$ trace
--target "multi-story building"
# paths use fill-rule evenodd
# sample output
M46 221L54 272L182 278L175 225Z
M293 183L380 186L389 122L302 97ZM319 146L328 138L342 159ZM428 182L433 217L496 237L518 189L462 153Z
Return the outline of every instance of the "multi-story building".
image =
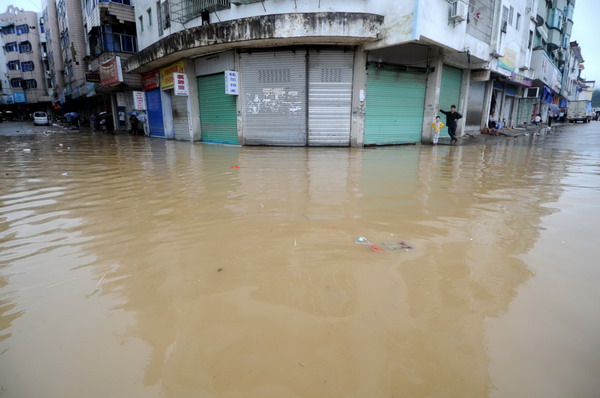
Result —
M60 92L58 92L59 102L64 105L65 110L73 110L78 111L81 106L73 100L80 98L81 86L85 84L87 67L85 57L85 31L83 25L83 16L79 0L57 0L56 7L59 37L59 54L62 59L63 69L54 72L62 73L64 81L64 86ZM57 54L54 54L55 62Z
M182 140L237 143L245 145L379 145L431 141L431 124L439 107L447 111L452 104L468 117L467 105L471 84L471 70L490 70L490 58L495 22L494 11L499 2L493 0L472 2L439 0L398 0L391 8L389 0L351 0L320 2L312 0L297 0L293 2L242 0L139 0L135 6L139 52L127 61L127 72L143 73L151 135ZM527 15L523 10L521 35L525 37ZM486 120L481 105L477 119L482 124ZM466 117L460 120L459 131L464 128Z
M532 79L533 74L529 67L532 53L532 45L535 26L535 20L537 0L470 0L470 16L474 24L478 24L484 12L491 13L494 17L489 19L494 22L491 29L489 62L484 63L483 68L472 72L467 121L467 130L478 130L488 123L490 114L494 113L498 120L503 121L504 126L510 127L520 123L520 118L524 104L521 99L526 89L532 85Z
M43 6L43 15L45 26L45 32L48 67L48 77L49 81L48 88L53 104L53 108L60 108L60 102L65 102L64 91L65 86L64 71L64 62L61 50L61 39L58 21L58 17L55 0L48 0Z
M5 12L0 14L1 31L3 43L3 54L6 67L6 76L4 80L8 83L12 100L11 110L16 117L23 118L27 117L36 110L47 110L50 100L47 92L44 66L42 62L42 46L40 42L40 27L38 23L38 16L36 12L24 10L10 5Z
M569 79L569 69L567 65L570 48L570 36L572 31L575 0L539 0L537 11L536 23L537 27L535 37L534 49L530 67L534 69L534 85L537 89L537 101L533 107L533 113L540 113L545 122L550 109L553 113L560 112L565 112L568 105L567 99L563 90L563 83Z
M115 117L115 128L120 129L128 129L128 115L134 106L132 91L141 89L141 77L136 74L123 74L123 63L138 51L134 7L129 0L80 0L83 11L83 23L86 40L86 58L89 64L88 80L94 80L87 83L86 96L92 100L88 109L94 112L108 111Z

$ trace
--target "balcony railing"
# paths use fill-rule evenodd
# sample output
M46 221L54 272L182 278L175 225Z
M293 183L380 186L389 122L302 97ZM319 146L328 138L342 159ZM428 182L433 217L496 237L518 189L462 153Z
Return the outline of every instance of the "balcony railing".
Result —
M171 19L181 23L184 23L200 16L206 12L213 12L231 8L231 2L228 0L175 0L171 2Z

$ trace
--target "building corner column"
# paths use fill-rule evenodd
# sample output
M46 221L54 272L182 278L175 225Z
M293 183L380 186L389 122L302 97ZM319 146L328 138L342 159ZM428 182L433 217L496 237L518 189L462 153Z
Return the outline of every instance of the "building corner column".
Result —
M184 63L184 70L188 79L188 94L190 136L191 142L201 141L201 134L198 89L196 77L194 61L190 59L186 59Z
M426 86L425 100L423 117L421 143L426 144L432 144L432 137L431 124L433 123L438 112L440 94L443 69L443 59L442 54L438 53L431 65L432 71L428 72Z
M350 143L350 147L360 147L364 146L365 113L366 105L367 65L367 54L361 46L355 53L353 71L353 90L351 110L351 120Z
M458 106L458 108L462 113L462 117L459 121L457 131L457 136L461 138L464 134L465 129L468 110L468 102L470 87L470 79L471 71L468 69L464 69L462 73L461 94Z

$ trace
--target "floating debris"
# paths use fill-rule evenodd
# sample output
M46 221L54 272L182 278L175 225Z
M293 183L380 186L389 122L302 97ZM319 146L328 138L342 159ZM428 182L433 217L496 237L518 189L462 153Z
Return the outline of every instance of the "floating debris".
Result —
M387 249L393 251L400 250L404 250L406 251L414 249L414 247L406 242L404 241L399 241L397 242L383 242L382 245L383 246Z
M68 176L70 174L67 172L65 172L60 175L64 176Z
M26 153L30 153L31 151L32 150L28 148L24 148L22 151Z

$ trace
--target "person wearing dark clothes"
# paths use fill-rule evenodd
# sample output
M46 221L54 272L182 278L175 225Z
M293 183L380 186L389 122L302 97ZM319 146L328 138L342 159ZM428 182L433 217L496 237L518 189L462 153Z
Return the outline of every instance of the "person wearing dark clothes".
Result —
M439 111L446 116L446 125L448 128L448 134L450 135L452 144L457 142L456 134L457 122L455 122L463 116L456 111L456 106L452 105L449 112L445 111L441 109Z
M111 113L107 113L106 115L105 113L105 123L106 133L109 134L114 134L114 124L113 117Z

